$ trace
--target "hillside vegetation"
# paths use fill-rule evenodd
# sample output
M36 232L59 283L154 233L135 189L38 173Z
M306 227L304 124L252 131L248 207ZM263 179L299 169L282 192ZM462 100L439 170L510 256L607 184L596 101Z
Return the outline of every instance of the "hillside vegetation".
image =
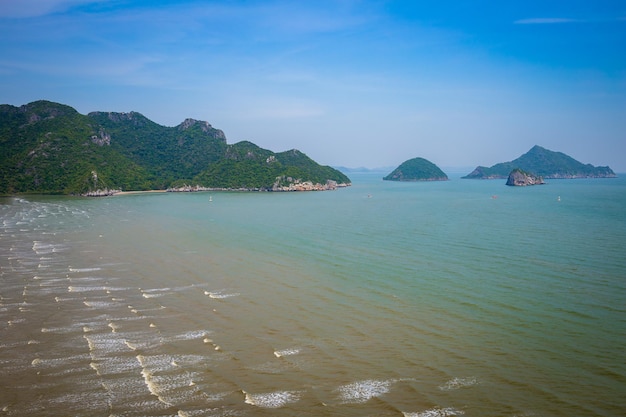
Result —
M189 119L174 127L162 126L137 113L94 112L84 116L67 105L46 101L38 101L19 107L0 104L0 194L39 193L82 194L104 189L131 190L165 189L185 184L228 189L276 189L277 184L305 182L324 184L330 181L346 185L350 183L349 178L333 168L319 165L300 151L294 150L278 153L263 149L250 142L227 144L225 133L206 122Z
M437 181L448 180L447 175L437 166L431 162L423 158L417 157L404 162L389 174L383 178L383 180L394 181Z
M490 167L478 166L474 171L462 178L473 179L488 179L507 178L512 170L517 168L544 178L595 178L616 177L615 173L607 166L603 167L595 167L590 164L584 164L563 153L551 151L536 145L527 152L527 153L512 161L508 162L499 163Z

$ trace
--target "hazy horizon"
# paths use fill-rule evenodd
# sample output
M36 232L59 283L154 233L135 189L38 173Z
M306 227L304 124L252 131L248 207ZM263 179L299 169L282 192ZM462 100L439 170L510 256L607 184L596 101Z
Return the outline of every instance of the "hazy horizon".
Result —
M67 104L83 114L93 111L138 112L162 126L175 126L187 118L203 120L224 132L230 144L245 140L276 152L297 148L322 165L353 167L397 166L405 160L419 156L446 167L490 166L517 158L535 145L564 153L585 164L610 167L616 172L626 172L626 55L620 52L626 48L626 5L611 1L512 2L488 7L480 1L440 2L432 5L401 1L323 1L312 3L269 1L26 0L18 2L0 1L0 36L7 41L0 45L0 102L17 106L41 99Z

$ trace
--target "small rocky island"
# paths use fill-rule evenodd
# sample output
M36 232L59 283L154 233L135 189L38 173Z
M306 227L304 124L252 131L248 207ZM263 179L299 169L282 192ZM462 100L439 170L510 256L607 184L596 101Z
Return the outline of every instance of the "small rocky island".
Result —
M431 162L423 158L417 157L404 162L383 179L389 181L406 181L410 182L415 181L444 181L448 180L447 175L437 166Z
M527 186L545 184L542 178L518 168L516 168L510 172L507 180L506 185L511 186Z

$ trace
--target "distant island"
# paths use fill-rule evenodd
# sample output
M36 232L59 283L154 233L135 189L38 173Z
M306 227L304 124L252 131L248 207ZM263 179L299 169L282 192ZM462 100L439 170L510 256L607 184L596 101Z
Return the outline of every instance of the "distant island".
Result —
M248 140L228 145L224 133L204 121L189 119L174 127L161 126L138 113L94 112L84 116L68 105L41 100L18 107L0 104L0 194L37 193L50 193L98 196L114 194L120 191L157 190L184 191L207 190L283 191L324 190L350 185L350 179L340 171L330 167L320 165L297 149L276 153L259 147Z
M584 164L563 153L551 151L536 145L527 152L527 153L512 161L508 162L499 163L490 167L479 166L466 176L461 177L467 179L504 179L508 177L512 170L518 168L522 170L547 179L592 178L611 178L617 176L608 166L602 167L595 167L590 164Z
M383 180L392 181L443 181L448 180L447 175L437 166L431 162L421 157L417 157L404 162L389 174L383 178Z

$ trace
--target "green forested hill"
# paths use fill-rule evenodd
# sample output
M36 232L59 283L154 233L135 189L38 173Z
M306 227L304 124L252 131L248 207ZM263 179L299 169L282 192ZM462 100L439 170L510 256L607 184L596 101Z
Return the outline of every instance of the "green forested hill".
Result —
M383 180L394 181L437 181L448 180L447 175L437 166L431 162L423 158L417 157L404 162L389 174L383 178Z
M507 178L512 170L518 168L538 176L545 178L585 178L589 177L594 178L616 177L615 173L607 166L603 167L595 167L590 164L584 164L563 153L551 151L536 145L526 153L513 161L500 163L489 167L478 166L473 172L462 178L475 179L486 179Z
M128 190L163 189L180 184L189 184L220 188L271 188L280 176L289 176L297 180L324 183L329 180L347 184L351 181L337 170L319 165L298 151L278 153L263 149L247 141L228 146L224 133L206 122L188 119L176 127L167 127L156 124L139 113L94 112L83 116L70 106L46 101L38 101L20 107L0 105L0 194L27 193L50 193L79 194L106 188Z

